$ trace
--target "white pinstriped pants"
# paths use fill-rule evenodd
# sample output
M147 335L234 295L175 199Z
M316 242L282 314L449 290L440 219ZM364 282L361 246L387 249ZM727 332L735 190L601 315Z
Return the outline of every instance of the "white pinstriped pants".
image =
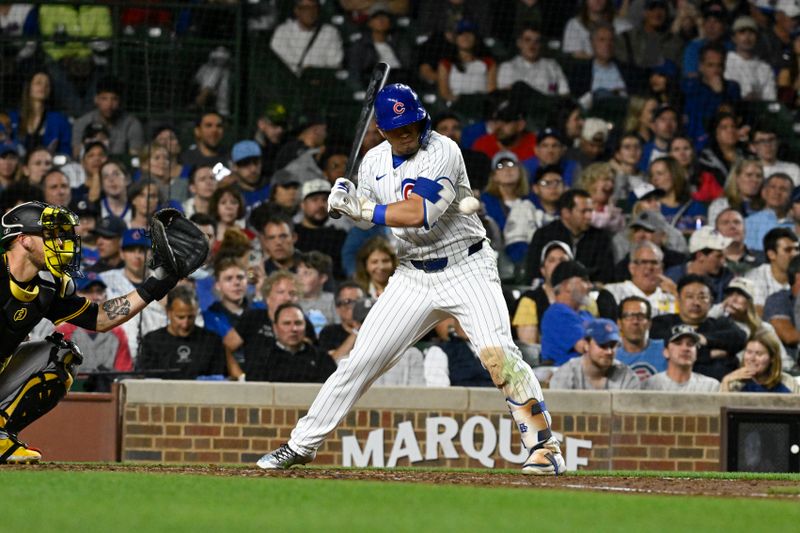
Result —
M495 259L486 243L483 249L438 272L428 274L409 265L400 265L389 281L388 286L370 311L362 325L353 349L324 384L306 414L292 432L289 446L301 455L309 455L318 448L375 380L397 363L407 347L413 344L441 320L451 315L458 319L478 354L485 347L502 347L517 379L508 382L503 388L504 395L520 405L531 398L543 401L541 388L530 366L523 361L519 350L512 340L508 310L503 296Z

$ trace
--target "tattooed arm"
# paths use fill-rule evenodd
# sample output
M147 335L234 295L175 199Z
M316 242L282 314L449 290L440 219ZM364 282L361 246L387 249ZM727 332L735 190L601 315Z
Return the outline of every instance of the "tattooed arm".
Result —
M107 331L125 322L140 312L147 304L135 290L126 295L107 300L100 304L97 317L96 330L102 332Z

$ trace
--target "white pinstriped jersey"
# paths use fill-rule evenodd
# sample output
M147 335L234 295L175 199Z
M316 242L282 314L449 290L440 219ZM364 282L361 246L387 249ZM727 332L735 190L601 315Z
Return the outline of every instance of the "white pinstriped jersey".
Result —
M358 197L365 196L378 204L391 204L407 198L419 177L436 181L442 185L456 189L456 198L430 228L390 228L398 240L397 251L400 259L421 260L455 255L466 250L469 246L485 238L485 230L477 215L463 215L458 209L458 202L463 198L472 194L462 155L457 144L448 137L432 132L427 146L394 168L390 144L386 141L368 151L359 166Z

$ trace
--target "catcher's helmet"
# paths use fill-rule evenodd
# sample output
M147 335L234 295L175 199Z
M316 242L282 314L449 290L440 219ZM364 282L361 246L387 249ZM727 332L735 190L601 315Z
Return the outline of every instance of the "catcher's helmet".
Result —
M2 232L0 236L0 245L7 249L11 241L21 234L36 234L42 236L44 243L45 262L47 269L56 276L61 277L67 274L74 274L78 272L81 251L80 238L75 234L74 227L79 224L79 217L66 208L36 201L21 204L13 208L3 215L0 221Z
M393 84L385 87L378 93L375 103L376 124L382 131L388 131L417 122L424 121L423 128L419 138L420 145L425 146L430 135L431 127L431 119L414 90L406 84Z

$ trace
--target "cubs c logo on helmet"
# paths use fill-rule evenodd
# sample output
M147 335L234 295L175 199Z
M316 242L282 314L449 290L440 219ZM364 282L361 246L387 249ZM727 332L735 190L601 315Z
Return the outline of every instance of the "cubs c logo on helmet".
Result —
M402 103L404 102L396 101L393 106L393 110L396 115L400 115L404 113L405 111L405 105Z

